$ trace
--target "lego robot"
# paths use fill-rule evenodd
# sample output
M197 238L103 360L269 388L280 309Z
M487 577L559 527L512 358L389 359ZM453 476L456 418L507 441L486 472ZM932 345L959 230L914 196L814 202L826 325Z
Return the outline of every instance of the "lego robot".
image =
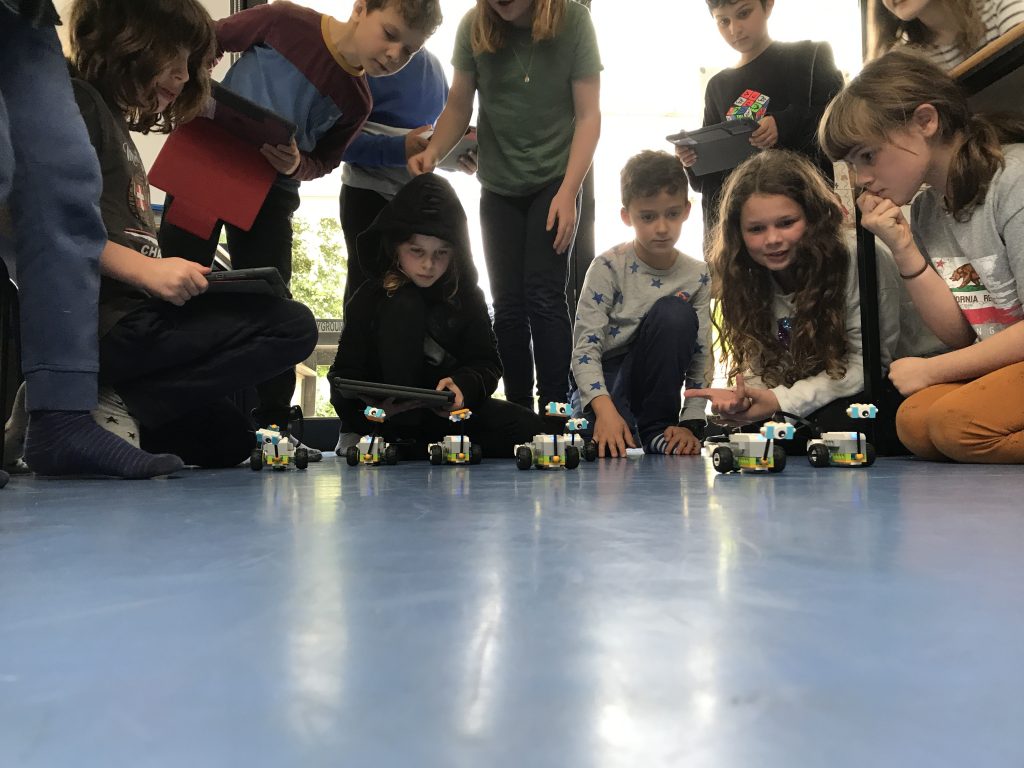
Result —
M709 438L705 443L714 446L711 453L712 464L719 473L740 472L765 472L778 473L783 471L786 465L786 455L784 449L776 444L776 440L791 439L796 431L792 425L784 422L766 422L757 433L746 433L738 432L716 438Z
M432 465L451 464L479 464L483 459L482 448L478 445L472 444L460 429L460 435L446 435L439 443L429 444L428 449L428 457ZM451 412L448 417L452 423L460 425L471 417L472 413L469 409L462 408Z
M566 435L555 432L550 434L537 434L529 444L516 445L514 453L517 467L523 471L535 466L539 469L574 469L579 466L581 455L580 447L575 443L580 437L573 433ZM571 408L567 403L551 402L547 404L545 412L547 416L561 417L567 420L571 417Z
M372 434L361 437L357 445L351 446L346 450L345 458L349 466L367 465L374 466L382 464L395 465L398 461L398 447L389 444L374 430ZM384 410L378 407L368 406L364 411L364 416L370 421L380 424L385 420L386 414Z
M807 446L807 454L810 465L817 468L830 466L869 467L875 462L876 454L874 447L868 442L865 435L858 431L847 432L843 431L821 433L819 437L809 440ZM846 413L852 419L874 419L877 415L877 407L872 404L853 403L848 407Z
M256 439L257 447L251 451L249 464L252 471L261 471L265 465L278 470L286 470L290 465L302 470L307 469L309 461L308 451L291 438L286 430L279 429L276 424L256 430Z

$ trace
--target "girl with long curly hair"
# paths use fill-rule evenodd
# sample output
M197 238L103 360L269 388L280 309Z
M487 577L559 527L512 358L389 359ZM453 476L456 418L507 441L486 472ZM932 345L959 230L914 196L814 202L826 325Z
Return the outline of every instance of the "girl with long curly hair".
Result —
M721 214L709 260L712 268L716 346L737 386L733 389L687 390L686 396L710 396L713 411L729 423L742 424L764 421L780 411L813 420L820 428L843 428L846 405L861 398L863 373L859 288L852 237L843 234L843 206L816 166L799 154L781 150L769 150L749 158L731 174L722 197ZM883 364L889 363L900 340L900 288L891 254L879 248L879 271Z

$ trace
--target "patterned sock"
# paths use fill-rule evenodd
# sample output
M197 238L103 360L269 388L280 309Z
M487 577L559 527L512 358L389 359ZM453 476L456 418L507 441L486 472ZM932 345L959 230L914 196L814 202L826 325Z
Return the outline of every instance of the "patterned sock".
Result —
M9 479L9 475L5 470L0 470L0 488L2 488L8 483Z
M642 444L645 454L664 454L668 453L668 444L663 432L658 431Z
M104 429L112 433L137 449L141 449L139 424L127 409L125 403L113 389L108 387L100 387L98 394L97 408L91 412L95 422Z
M26 444L25 461L34 472L45 475L102 475L136 479L143 479L173 473L183 468L183 461L173 454L151 454L135 448L120 438L97 425L89 412L69 411L36 411L31 413Z

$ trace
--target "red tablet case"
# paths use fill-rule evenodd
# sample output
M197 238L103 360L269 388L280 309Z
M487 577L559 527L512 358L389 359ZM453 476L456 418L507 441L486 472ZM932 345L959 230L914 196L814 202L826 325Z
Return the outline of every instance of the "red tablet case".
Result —
M174 130L168 137L149 173L149 183L174 197L173 205L168 209L165 220L204 239L210 237L218 220L249 231L278 173L256 148L231 134L207 118L198 117Z

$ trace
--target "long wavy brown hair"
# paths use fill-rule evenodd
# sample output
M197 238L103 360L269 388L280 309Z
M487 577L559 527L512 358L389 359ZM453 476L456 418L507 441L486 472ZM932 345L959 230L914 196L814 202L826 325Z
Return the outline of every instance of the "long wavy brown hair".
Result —
M893 136L908 129L918 107L924 104L931 104L939 115L939 131L935 141L956 147L947 174L947 188L944 193L946 207L957 221L967 221L976 206L984 201L991 179L1005 162L1002 144L1024 141L1024 115L1017 113L973 115L965 94L959 85L939 67L911 52L895 50L867 65L828 106L819 125L819 143L826 154L835 161L845 159L856 148L890 142Z
M876 58L882 55L900 42L923 45L935 43L935 32L916 19L906 22L902 21L885 7L882 0L873 0L874 8L869 17L869 33L871 58ZM944 6L950 13L956 24L954 43L961 50L972 51L984 42L985 29L979 6L979 0L931 0L931 2Z
M130 129L142 132L169 133L174 127L198 115L209 96L210 82L209 70L215 54L215 36L212 18L198 0L74 0L70 12L71 62L75 75L94 86L107 101L118 106L124 114ZM163 112L158 112L154 80L182 51L187 50L189 80L176 100Z
M722 193L720 215L709 258L713 276L712 297L718 302L713 322L717 332L716 344L732 378L748 370L761 377L766 386L789 386L798 381L825 371L831 378L841 378L847 370L846 291L851 256L842 234L843 211L839 200L815 165L800 154L782 150L768 150L752 156L732 172ZM806 232L796 247L796 257L791 268L798 287L793 298L794 308L788 345L780 340L773 305L776 287L771 271L753 261L742 238L741 215L744 204L754 195L782 195L800 205L806 220Z
M509 25L490 6L487 0L477 0L475 19L472 27L471 42L472 49L475 54L496 52L505 46ZM537 42L554 38L561 29L569 0L533 0L532 39Z

